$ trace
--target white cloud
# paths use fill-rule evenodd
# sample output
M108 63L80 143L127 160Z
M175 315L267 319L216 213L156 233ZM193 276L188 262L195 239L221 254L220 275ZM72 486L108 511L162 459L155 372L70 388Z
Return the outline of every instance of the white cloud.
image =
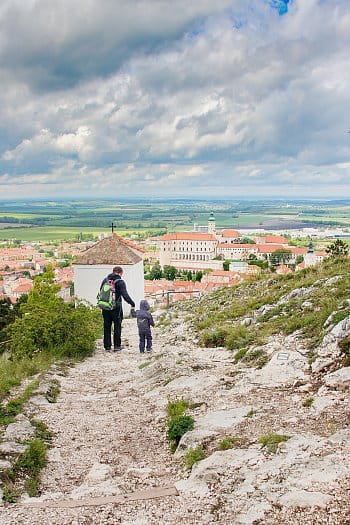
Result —
M350 5L348 1L294 0L287 15L281 17L260 0L248 4L244 0L193 3L177 0L170 4L164 0L143 0L127 3L89 1L53 4L45 0L22 3L8 0L0 10L0 67L4 74L2 104L0 108L0 171L5 174L0 182L5 191L12 192L18 181L18 197L27 183L37 190L41 180L40 194L50 194L53 182L60 195L109 194L109 187L117 183L122 193L203 192L213 195L260 192L277 194L299 191L305 196L314 194L339 195L350 185L349 148L350 71L347 64L350 51ZM21 47L13 37L15 30L23 29ZM117 4L119 17L113 16Z

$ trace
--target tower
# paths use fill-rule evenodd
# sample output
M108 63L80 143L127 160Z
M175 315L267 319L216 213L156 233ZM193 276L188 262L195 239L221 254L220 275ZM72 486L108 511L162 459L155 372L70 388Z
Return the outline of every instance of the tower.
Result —
M212 211L208 220L208 233L213 234L217 233L216 232L216 225L215 218L213 213Z

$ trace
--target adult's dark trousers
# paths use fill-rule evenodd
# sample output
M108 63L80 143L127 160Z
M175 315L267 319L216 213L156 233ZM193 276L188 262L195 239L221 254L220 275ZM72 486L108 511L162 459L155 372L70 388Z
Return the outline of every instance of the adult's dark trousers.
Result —
M113 347L121 347L121 328L123 316L122 311L122 306L112 310L102 310L103 319L104 323L104 349L110 349L112 345L112 340L111 336L112 326L113 324Z
M147 342L146 348L148 349L152 348L152 337L151 330L149 329L147 330L139 331L139 348L142 353L145 351L145 343Z

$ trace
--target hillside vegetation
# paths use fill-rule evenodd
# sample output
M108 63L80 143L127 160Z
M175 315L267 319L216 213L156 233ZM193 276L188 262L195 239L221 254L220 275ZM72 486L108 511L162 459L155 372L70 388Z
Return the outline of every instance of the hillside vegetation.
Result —
M350 258L331 258L323 263L285 276L263 277L252 282L248 282L229 288L225 288L199 299L187 301L185 307L190 313L187 319L197 333L201 346L207 347L224 346L231 350L237 350L236 359L242 358L251 347L264 344L271 335L279 333L287 335L295 332L302 337L313 358L312 350L319 345L329 328L350 315L350 277Z

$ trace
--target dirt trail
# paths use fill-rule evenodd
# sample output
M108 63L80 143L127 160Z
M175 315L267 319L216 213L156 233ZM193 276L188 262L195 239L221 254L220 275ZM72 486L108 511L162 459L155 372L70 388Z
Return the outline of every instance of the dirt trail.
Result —
M169 446L166 441L163 425L156 421L153 406L144 397L144 392L140 384L142 373L138 367L148 356L139 354L137 346L137 335L134 322L126 320L123 326L123 337L128 340L129 346L117 353L105 353L99 341L95 355L72 368L67 377L60 378L61 388L57 403L46 405L40 409L40 417L55 434L52 448L49 453L49 462L42 474L41 501L50 500L80 499L118 494L171 485L183 477L183 472L169 451ZM20 524L51 525L101 523L140 523L174 523L176 518L170 514L182 505L178 497L166 497L164 501L152 500L123 505L72 509L33 509L16 505L1 510L1 524ZM152 359L156 359L159 348L155 343Z

